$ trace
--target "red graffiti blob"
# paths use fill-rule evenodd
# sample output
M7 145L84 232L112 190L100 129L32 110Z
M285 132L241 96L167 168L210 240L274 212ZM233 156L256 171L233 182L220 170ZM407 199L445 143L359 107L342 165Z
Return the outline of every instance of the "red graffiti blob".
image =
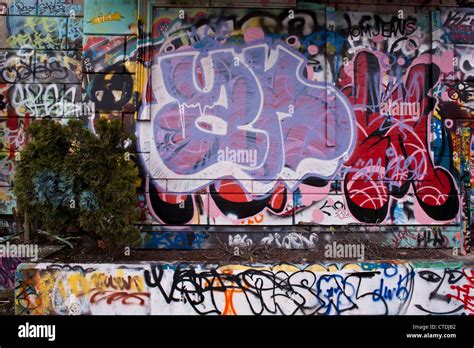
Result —
M380 65L377 55L364 51L355 56L353 75L352 79L342 71L342 79L343 91L352 103L356 117L357 127L357 141L355 150L346 163L347 171L344 175L344 192L348 207L355 218L360 221L370 223L379 223L385 220L392 199L404 198L411 186L419 206L430 219L438 221L447 221L455 218L459 210L458 191L455 183L450 173L442 167L435 165L431 156L429 134L434 100L430 95L439 78L439 68L434 64L419 63L411 67L404 76L393 86L383 86Z
M459 301L464 304L464 308L469 315L474 315L474 270L470 270L471 276L465 274L468 283L461 286L457 285L451 285L451 289L455 290L457 294L447 294L448 297Z

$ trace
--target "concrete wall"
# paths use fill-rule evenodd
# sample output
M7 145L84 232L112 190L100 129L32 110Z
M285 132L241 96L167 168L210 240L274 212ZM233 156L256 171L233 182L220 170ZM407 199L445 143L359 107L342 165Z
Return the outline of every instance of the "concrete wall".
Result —
M163 2L140 1L11 1L1 6L0 27L0 122L1 130L0 212L8 220L16 204L11 190L15 156L25 143L24 130L34 119L50 116L62 121L79 116L92 131L97 117L123 120L130 132L138 136L134 157L143 179L137 188L144 231L153 237L147 242L149 247L196 248L216 246L215 235L209 237L208 230L224 233L224 240L246 233L244 227L269 226L270 237L277 231L284 238L295 232L295 226L315 226L309 233L344 232L348 225L360 231L386 234L385 242L401 240L400 244L469 250L472 191L473 40L474 10L446 7L460 5L451 1L389 3L372 1L301 5L297 9L281 8L285 4L270 0L263 9L217 8L226 2L197 2L192 4L201 8L169 7ZM259 244L269 240L267 233L248 237ZM414 241L429 239L426 245Z
M15 303L16 314L33 315L46 314L69 315L87 314L98 315L112 314L169 315L240 315L244 314L283 315L350 315L354 314L405 315L449 314L454 315L473 314L472 297L474 290L474 270L472 264L436 262L368 263L322 263L302 265L276 264L232 265L152 263L113 265L107 264L22 264L17 270L15 287L16 291Z

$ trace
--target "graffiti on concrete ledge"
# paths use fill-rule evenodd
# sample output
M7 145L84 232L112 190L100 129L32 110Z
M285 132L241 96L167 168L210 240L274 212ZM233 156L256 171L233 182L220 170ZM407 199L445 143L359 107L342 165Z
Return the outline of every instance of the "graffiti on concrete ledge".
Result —
M461 263L433 262L421 263L393 263L379 262L310 264L306 265L277 264L233 265L181 264L168 264L164 263L127 265L89 264L80 265L52 264L23 265L18 268L15 286L16 296L16 313L29 315L48 314L66 315L77 314L133 314L176 315L180 314L221 315L251 314L258 315L338 315L371 314L382 315L473 314L474 272L472 266Z

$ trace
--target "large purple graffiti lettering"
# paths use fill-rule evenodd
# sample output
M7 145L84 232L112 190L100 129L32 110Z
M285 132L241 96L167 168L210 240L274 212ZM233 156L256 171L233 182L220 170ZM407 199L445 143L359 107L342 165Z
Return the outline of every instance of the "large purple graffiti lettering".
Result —
M153 81L152 89L155 102L142 108L142 118L150 113L154 144L150 148L149 172L161 187L166 187L165 181L159 178L181 178L166 186L169 192L189 192L224 176L242 179L242 186L251 191L250 184L245 180L260 179L252 184L261 192L270 190L278 179L299 180L310 175L314 177L329 178L336 173L344 158L351 154L354 142L354 116L348 100L335 88L324 83L308 81L303 74L306 64L303 56L283 45L277 45L272 48L266 44L246 46L241 52L234 48L225 48L202 53L196 50L187 50L157 57L152 69ZM140 140L146 140L142 133L151 131L142 126ZM298 182L286 181L287 186L292 189Z

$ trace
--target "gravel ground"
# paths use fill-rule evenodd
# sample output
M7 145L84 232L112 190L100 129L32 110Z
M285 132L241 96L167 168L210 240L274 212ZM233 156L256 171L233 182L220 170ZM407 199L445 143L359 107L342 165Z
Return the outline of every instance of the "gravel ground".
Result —
M163 261L204 262L208 263L217 262L276 262L303 263L320 262L327 259L324 254L324 250L296 250L272 248L261 246L257 246L240 249L241 255L234 255L234 249L224 246L219 249L193 250L131 250L128 257L123 250L111 250L88 246L90 247L78 247L74 249L65 248L49 256L47 260L58 263L96 263L154 261ZM395 249L366 245L365 250L365 260L397 260L424 259L429 260L450 259L451 251L440 249ZM350 261L348 258L343 261Z

